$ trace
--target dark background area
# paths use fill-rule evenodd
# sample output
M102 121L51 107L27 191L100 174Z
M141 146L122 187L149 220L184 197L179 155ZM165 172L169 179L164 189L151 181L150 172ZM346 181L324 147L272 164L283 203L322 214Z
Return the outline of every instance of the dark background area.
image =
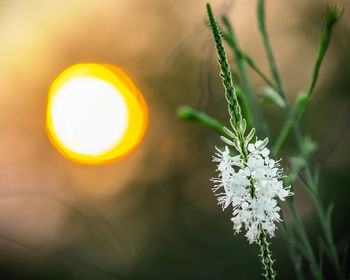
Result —
M215 146L221 144L218 136L204 128L180 120L176 115L177 108L185 104L207 112L224 122L228 121L223 90L219 79L214 46L208 29L205 25L205 1L129 0L112 1L2 0L0 4L0 261L0 279L175 279L259 279L261 271L257 245L249 245L243 235L234 235L229 210L222 212L211 190L212 184L209 179L215 176L215 166L211 159ZM344 14L336 28L313 97L302 124L302 130L320 145L312 160L313 164L322 164L320 182L321 192L325 204L334 203L333 222L334 236L340 255L350 243L349 204L349 161L350 22L349 1L288 1L266 0L267 25L272 44L290 100L294 101L298 93L307 88L316 54L323 15L328 4L344 7ZM69 66L83 62L105 62L119 66L127 71L144 94L150 113L149 127L140 146L125 158L113 164L98 166L79 165L61 156L50 143L45 131L45 108L48 89L56 76ZM256 1L223 1L212 2L215 13L226 13L233 23L243 49L250 54L267 74L269 69L257 27L255 12ZM295 203L317 252L320 229L311 199L303 187L297 184L295 188ZM271 245L279 279L294 279L292 265L282 238L278 232ZM273 141L284 122L284 113L271 104L262 104L262 110L270 126ZM284 167L288 167L288 157L296 154L293 138L289 137L281 152ZM260 93L264 85L255 73L250 72L256 91ZM332 271L326 259L324 265L328 279L332 279Z

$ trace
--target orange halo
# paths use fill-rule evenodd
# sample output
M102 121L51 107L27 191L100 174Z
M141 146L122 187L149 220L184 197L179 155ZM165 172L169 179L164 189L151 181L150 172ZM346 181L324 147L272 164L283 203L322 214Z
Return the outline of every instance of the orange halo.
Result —
M46 122L47 133L51 141L59 152L69 159L79 163L95 165L109 163L120 159L132 151L140 142L145 132L148 121L148 109L142 94L130 79L125 72L116 66L105 64L77 64L67 69L58 76L53 83L49 91L47 107ZM98 154L88 155L75 152L65 146L59 138L54 128L52 117L52 111L53 99L63 85L76 78L96 78L108 83L117 89L121 95L127 107L128 121L126 130L120 141L111 147Z

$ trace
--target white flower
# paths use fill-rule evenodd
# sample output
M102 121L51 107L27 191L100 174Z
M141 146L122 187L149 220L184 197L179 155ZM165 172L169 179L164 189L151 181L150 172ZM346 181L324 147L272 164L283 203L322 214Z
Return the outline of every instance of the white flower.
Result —
M248 159L245 163L241 155L232 157L227 146L224 151L218 151L212 160L218 163L219 178L212 179L216 184L213 189L215 192L222 188L222 193L217 193L219 203L224 209L231 205L233 208L233 215L232 220L236 234L243 229L247 230L245 235L250 243L256 242L261 228L272 237L276 228L276 223L281 220L279 214L280 208L277 202L277 198L284 201L286 197L292 195L290 188L284 188L281 178L282 171L279 167L279 163L269 157L270 151L259 140L248 145ZM254 187L254 195L252 198L252 183Z

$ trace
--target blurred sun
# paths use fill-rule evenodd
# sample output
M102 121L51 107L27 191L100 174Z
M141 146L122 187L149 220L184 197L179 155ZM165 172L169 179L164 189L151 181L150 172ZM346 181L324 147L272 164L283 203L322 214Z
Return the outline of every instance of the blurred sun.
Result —
M147 123L148 114L146 104L141 93L126 74L120 69L114 66L105 64L77 64L67 69L57 77L50 88L47 109L47 129L49 137L56 148L66 157L76 162L88 164L101 164L117 160L129 153L141 140L144 134Z

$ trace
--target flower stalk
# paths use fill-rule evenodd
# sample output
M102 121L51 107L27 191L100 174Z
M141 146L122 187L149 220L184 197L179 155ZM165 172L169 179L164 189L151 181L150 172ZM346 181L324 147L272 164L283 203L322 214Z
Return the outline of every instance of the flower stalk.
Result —
M336 8L328 8L326 13L323 30L320 37L319 49L313 71L310 85L306 91L301 93L293 106L289 103L277 65L275 61L266 28L265 17L264 0L258 0L258 6L257 13L259 28L267 55L273 80L269 79L260 69L249 56L240 49L237 38L227 18L223 16L223 22L226 30L223 34L213 15L210 5L207 4L208 15L216 46L220 68L220 74L225 90L230 120L231 130L225 127L221 123L205 114L188 107L182 107L178 112L179 116L184 119L199 123L216 131L224 142L238 152L233 156L227 145L224 150L218 150L213 160L218 163L219 178L212 179L216 184L213 189L216 193L219 189L224 191L217 194L219 203L224 209L229 206L233 206L233 221L235 234L244 229L249 243L257 243L260 247L260 257L263 264L264 271L263 275L265 279L275 279L276 275L267 237L275 236L276 223L285 217L280 209L277 199L282 200L292 195L289 185L299 178L312 196L320 222L324 237L322 245L335 269L338 279L346 279L341 270L340 262L334 242L330 218L332 206L325 210L321 200L316 172L311 167L309 160L310 155L315 149L315 145L306 145L309 143L300 130L300 122L311 99L311 95L315 87L321 65L329 44L333 28L335 24L343 13ZM254 136L268 136L268 127L258 109L253 87L246 72L246 65L250 66L269 86L263 93L262 97L266 100L273 102L286 112L286 121L272 148L272 157L277 155L290 131L294 134L299 154L291 159L292 169L287 177L283 176L277 160L268 158L270 151L266 148L268 137L263 142ZM299 241L294 234L287 220L282 222L282 234L287 244L298 280L304 280L303 256L308 262L313 279L322 280L322 263L318 263L316 256L299 215L294 206L293 198L289 197L287 202ZM238 69L231 69L227 60L222 38L226 41L233 51ZM233 72L237 85L233 86L231 71ZM301 174L303 170L305 177Z
M259 236L260 255L264 268L265 273L262 275L267 279L275 279L276 274L272 268L272 264L275 262L272 259L272 255L270 250L269 249L269 244L267 241L266 235L264 231L262 229Z
M228 104L228 109L230 117L230 122L233 127L236 127L238 122L242 120L241 111L232 81L232 75L227 61L226 54L221 37L221 31L218 26L212 12L211 7L209 3L207 3L207 8L209 20L215 42L221 71L220 76L222 77L222 81L225 89L225 94Z
M215 192L220 189L224 189L224 192L218 194L218 200L224 209L231 205L233 208L233 217L234 229L237 234L243 228L247 231L245 235L250 243L257 243L260 247L260 256L263 266L265 279L271 280L275 279L276 273L273 268L272 254L267 241L267 233L270 237L274 236L276 227L275 223L279 222L280 218L279 214L280 208L277 204L277 198L283 200L288 196L292 195L288 188L284 190L282 180L281 171L277 162L269 158L270 151L266 148L268 141L268 137L263 141L256 139L255 144L252 140L255 134L254 128L245 136L247 126L247 122L243 117L232 80L230 68L228 64L225 50L223 45L221 32L212 12L210 5L207 3L207 8L209 20L216 46L219 65L220 65L222 81L225 89L225 94L228 104L228 109L232 131L224 127L224 131L229 138L222 136L221 139L227 144L234 147L238 151L238 156L231 157L227 145L224 152L219 150L214 159L218 164L219 178L213 179L216 184L214 188Z

